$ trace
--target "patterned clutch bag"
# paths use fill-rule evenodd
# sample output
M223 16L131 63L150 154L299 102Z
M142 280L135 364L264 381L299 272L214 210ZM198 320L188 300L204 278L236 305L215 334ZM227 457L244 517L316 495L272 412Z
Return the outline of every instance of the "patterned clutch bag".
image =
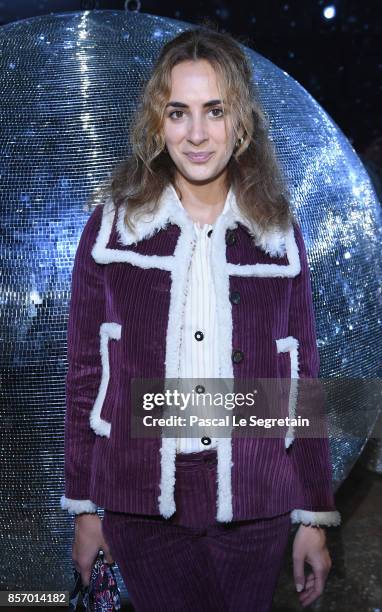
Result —
M113 612L121 609L121 604L120 593L112 565L105 562L103 552L99 551L98 555L92 568L90 582L87 587L82 584L81 574L73 567L74 581L74 587L69 596L69 611L96 612Z

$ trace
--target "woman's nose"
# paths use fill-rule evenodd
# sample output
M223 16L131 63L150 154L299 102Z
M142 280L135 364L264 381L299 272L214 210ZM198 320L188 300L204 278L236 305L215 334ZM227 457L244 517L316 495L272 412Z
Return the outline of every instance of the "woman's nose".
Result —
M208 137L208 132L205 126L203 121L198 119L192 121L189 128L188 135L189 140L196 144L198 144L204 140Z

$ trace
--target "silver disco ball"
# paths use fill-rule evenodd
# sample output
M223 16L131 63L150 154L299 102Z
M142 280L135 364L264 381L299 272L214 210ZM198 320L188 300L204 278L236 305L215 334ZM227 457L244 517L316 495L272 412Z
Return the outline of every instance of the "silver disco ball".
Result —
M12 23L0 28L1 54L1 184L2 312L1 318L2 356L1 455L2 461L1 512L1 589L69 590L72 581L71 552L74 519L60 509L59 500L64 488L64 430L66 355L66 334L72 265L78 241L89 212L84 208L88 196L129 152L129 125L139 92L162 45L182 31L196 26L166 18L120 11L90 11L72 13L52 14ZM246 48L260 92L260 100L271 120L271 134L292 193L292 203L303 230L311 267L321 362L322 379L375 379L379 374L382 350L381 308L381 220L378 203L367 174L352 146L326 112L293 78L260 55ZM341 436L343 419L363 422L365 390L357 386L358 401L344 403L344 394L335 389L331 406L333 430L337 432L331 439L335 484L345 479L367 440L372 423L368 423L360 438Z

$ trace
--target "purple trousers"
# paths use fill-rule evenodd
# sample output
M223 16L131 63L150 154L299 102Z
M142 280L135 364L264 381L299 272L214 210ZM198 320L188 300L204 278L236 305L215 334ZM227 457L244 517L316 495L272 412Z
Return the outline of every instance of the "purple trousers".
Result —
M216 451L211 449L197 453L176 455L176 484L175 491L176 513L168 520L161 516L124 513L104 510L103 534L117 563L136 612L269 612L286 551L290 529L290 512L270 518L224 523L216 522Z

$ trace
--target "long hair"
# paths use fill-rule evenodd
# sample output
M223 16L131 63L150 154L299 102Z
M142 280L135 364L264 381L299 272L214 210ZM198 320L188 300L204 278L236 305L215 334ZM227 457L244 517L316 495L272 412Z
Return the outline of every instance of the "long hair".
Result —
M222 33L209 27L201 26L181 33L163 46L155 63L150 77L146 82L141 93L131 126L130 137L132 154L116 166L107 181L97 191L98 203L106 197L112 197L115 207L125 207L124 222L134 232L133 215L149 212L156 213L161 192L171 182L175 185L175 165L165 148L163 129L165 107L171 93L171 69L182 61L206 59L216 72L220 98L223 102L223 117L226 122L226 108L233 119L233 127L236 138L240 124L243 128L244 136L240 146L236 146L227 166L227 181L234 189L239 209L248 220L257 223L261 231L277 226L285 229L294 218L289 203L290 196L285 179L278 164L274 147L268 135L269 121L259 103L250 65L238 42L229 33Z

